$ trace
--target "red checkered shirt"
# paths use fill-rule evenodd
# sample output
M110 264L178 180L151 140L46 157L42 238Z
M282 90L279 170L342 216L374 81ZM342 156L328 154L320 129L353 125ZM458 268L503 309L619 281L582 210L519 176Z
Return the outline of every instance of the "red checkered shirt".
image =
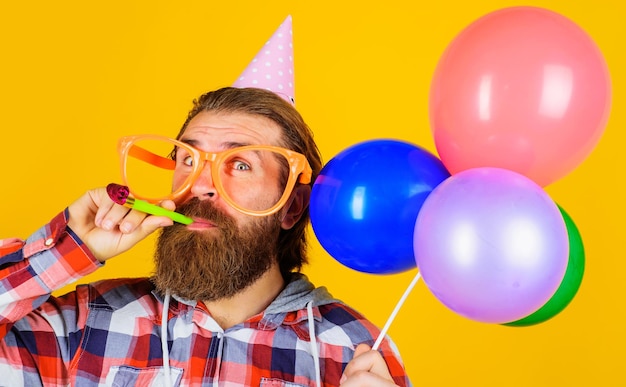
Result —
M98 269L101 265L67 225L67 209L25 241L14 239L0 240L0 385L19 386L126 386L161 386L164 378L161 333L162 298L146 278L109 280L89 285L81 285L63 297L50 296L52 292ZM372 346L380 331L359 313L329 295L323 287L316 289L302 274L295 274L286 288L266 310L242 323L224 330L217 324L203 304L175 299L169 306L167 322L170 374L175 386L219 385L226 386L316 386L315 351L319 359L322 386L337 386L344 369L353 356L355 347L362 342ZM401 386L410 384L395 345L386 337L379 348L396 383ZM314 318L315 341L309 337L308 320ZM304 305L313 300L312 317Z

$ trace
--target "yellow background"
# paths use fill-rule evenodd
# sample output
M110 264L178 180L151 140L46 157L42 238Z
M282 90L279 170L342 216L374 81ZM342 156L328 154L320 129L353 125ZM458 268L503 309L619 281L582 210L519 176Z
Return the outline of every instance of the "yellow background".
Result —
M387 1L381 2L303 1L115 1L99 2L12 2L1 5L0 126L2 133L2 183L0 237L26 237L89 188L119 180L115 141L122 135L147 132L174 135L182 123L194 97L207 90L231 84L288 14L293 15L297 107L313 128L326 162L346 147L367 139L389 137L413 142L435 152L428 121L428 94L430 81L438 59L449 42L469 23L496 9L523 4L507 1L435 2ZM612 112L604 135L592 154L573 172L545 189L572 216L582 235L586 251L586 272L580 291L568 308L550 321L532 327L515 328L479 323L457 315L440 304L420 281L389 330L400 349L414 384L424 386L592 386L626 386L625 280L624 225L625 159L624 69L625 7L621 1L541 1L522 3L548 8L572 19L592 36L608 61L614 88ZM389 276L365 275L343 267L314 243L311 264L305 271L317 285L327 285L333 294L357 308L381 327L416 271ZM151 270L151 239L129 253L109 262L106 267L84 281L107 277L147 275Z

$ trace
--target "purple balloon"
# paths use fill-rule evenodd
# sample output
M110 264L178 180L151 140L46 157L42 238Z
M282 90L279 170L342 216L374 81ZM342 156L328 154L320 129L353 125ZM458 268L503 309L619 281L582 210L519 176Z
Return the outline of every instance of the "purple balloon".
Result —
M428 288L444 304L453 311L472 320L490 323L504 323L518 320L536 311L550 299L563 279L568 261L568 236L566 226L557 206L541 187L525 176L509 170L497 168L476 168L463 171L447 179L435 188L423 204L417 218L414 236L414 248L416 263Z

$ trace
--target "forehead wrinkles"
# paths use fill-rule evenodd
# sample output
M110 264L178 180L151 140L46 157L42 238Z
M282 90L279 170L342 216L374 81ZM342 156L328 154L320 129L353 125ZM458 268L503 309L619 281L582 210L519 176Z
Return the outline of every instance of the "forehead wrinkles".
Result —
M220 144L220 148L230 148L232 144L247 145L283 145L284 130L281 126L269 118L259 115L254 115L242 113L227 113L201 112L192 119L189 124L180 137L185 142L194 141L193 145L198 147L201 143L208 142L213 142L213 145Z

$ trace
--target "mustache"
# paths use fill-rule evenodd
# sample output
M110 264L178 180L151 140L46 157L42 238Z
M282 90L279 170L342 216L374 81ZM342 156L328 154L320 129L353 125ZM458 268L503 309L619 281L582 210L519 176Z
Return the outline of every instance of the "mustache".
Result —
M202 201L197 198L193 198L182 204L176 208L176 211L190 217L196 217L210 221L218 226L225 224L233 224L234 220L228 215L217 208L211 201L207 200Z

